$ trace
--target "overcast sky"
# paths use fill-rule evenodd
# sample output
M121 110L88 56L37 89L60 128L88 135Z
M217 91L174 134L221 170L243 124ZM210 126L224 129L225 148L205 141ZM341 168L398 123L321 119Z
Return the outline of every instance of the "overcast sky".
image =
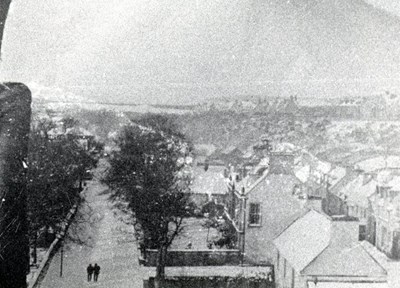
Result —
M119 101L141 103L166 103L187 102L212 97L243 95L284 96L292 95L324 97L328 96L363 95L385 91L400 91L400 5L398 0L364 0L391 13L382 12L361 0L120 0L14 0L6 28L0 80L22 81L28 84L32 82L51 87L59 87L85 97L102 101Z

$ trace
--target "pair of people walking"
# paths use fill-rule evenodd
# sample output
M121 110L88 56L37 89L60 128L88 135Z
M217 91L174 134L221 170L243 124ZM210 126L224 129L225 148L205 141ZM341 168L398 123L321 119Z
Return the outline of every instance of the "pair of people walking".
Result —
M96 262L94 266L93 267L91 263L87 268L87 280L90 281L92 280L92 275L93 277L94 282L97 282L100 271L100 267Z

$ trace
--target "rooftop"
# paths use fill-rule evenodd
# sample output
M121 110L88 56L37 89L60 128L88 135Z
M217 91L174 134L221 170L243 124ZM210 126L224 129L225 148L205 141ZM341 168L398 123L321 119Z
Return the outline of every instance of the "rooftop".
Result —
M294 169L296 177L298 177L300 181L304 183L311 179L322 179L325 177L329 177L329 182L333 187L346 176L346 168L339 166L333 164L328 162L319 160L318 158L308 152L304 152L301 156L296 159L297 164Z
M375 283L371 282L367 283L363 282L358 283L350 282L317 282L316 284L312 282L308 282L308 288L387 288L389 287L388 283L384 282L379 282Z
M224 176L224 172L225 166L217 166L209 165L207 172L204 166L197 166L193 167L193 172L194 178L193 182L191 186L191 193L208 194L227 194L227 180Z
M304 214L298 214L298 219L293 221L274 241L277 248L281 254L290 264L295 269L305 275L330 276L369 277L386 277L387 272L358 241L349 239L346 234L351 233L347 224L343 225L336 226L333 222L346 219L334 219L314 210L311 210ZM336 235L339 233L346 235L347 239ZM347 243L342 243L344 239Z
M358 277L383 277L387 274L385 269L380 265L376 261L363 247L360 243L355 242L353 246L344 250L340 246L330 245L319 254L302 272L302 274L319 276L326 275L342 275Z
M310 211L293 222L274 240L274 242L279 251L286 259L297 271L301 271L323 251L329 245L330 239L330 222L329 218L313 210Z
M365 179L365 177L370 177L367 175L360 175L345 186L339 191L338 190L339 195L346 195L349 204L354 204L360 207L368 208L368 198L376 192L377 181L371 178Z
M384 157L386 156L380 156L368 159L357 163L356 166L357 166L362 170L366 172L371 172L388 168L400 169L400 157L392 155L393 156Z

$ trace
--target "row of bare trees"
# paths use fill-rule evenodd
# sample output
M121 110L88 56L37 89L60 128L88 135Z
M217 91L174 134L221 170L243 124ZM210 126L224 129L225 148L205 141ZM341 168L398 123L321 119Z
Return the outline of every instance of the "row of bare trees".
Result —
M74 135L58 134L51 133L56 128L56 123L48 119L44 120L33 120L31 127L28 152L27 167L27 189L28 193L27 202L30 244L33 249L32 253L33 263L37 261L36 247L48 245L52 238L59 233L63 222L73 206L79 204L83 200L80 194L84 178L87 177L88 171L94 168L97 162L99 151L89 150L78 141ZM72 119L64 119L64 125L74 126L79 124ZM99 145L92 145L92 147L99 147Z
M168 248L174 239L183 230L183 219L191 214L192 210L187 193L190 177L184 172L188 168L186 158L191 154L191 147L170 118L158 115L148 115L135 120L135 125L125 127L117 141L119 149L112 154L110 161L110 168L104 180L113 192L112 197L116 202L127 204L118 206L126 208L133 214L135 228L140 230L145 248L158 249L158 257L155 282L155 287L164 287L165 279L165 266Z

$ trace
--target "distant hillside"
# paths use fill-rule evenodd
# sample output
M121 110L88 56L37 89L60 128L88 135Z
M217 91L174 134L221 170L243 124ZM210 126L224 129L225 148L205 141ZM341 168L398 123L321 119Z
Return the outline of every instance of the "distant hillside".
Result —
M231 97L235 95L262 95L270 97L295 95L321 98L379 93L384 90L398 91L400 87L400 22L398 18L373 7L362 0L215 0L115 1L103 1L25 0L14 2L14 12L7 20L7 38L5 42L1 75L5 79L27 80L34 79L52 82L61 87L69 87L75 94L103 101L111 100L119 102L127 101L150 104L192 104L206 98Z

